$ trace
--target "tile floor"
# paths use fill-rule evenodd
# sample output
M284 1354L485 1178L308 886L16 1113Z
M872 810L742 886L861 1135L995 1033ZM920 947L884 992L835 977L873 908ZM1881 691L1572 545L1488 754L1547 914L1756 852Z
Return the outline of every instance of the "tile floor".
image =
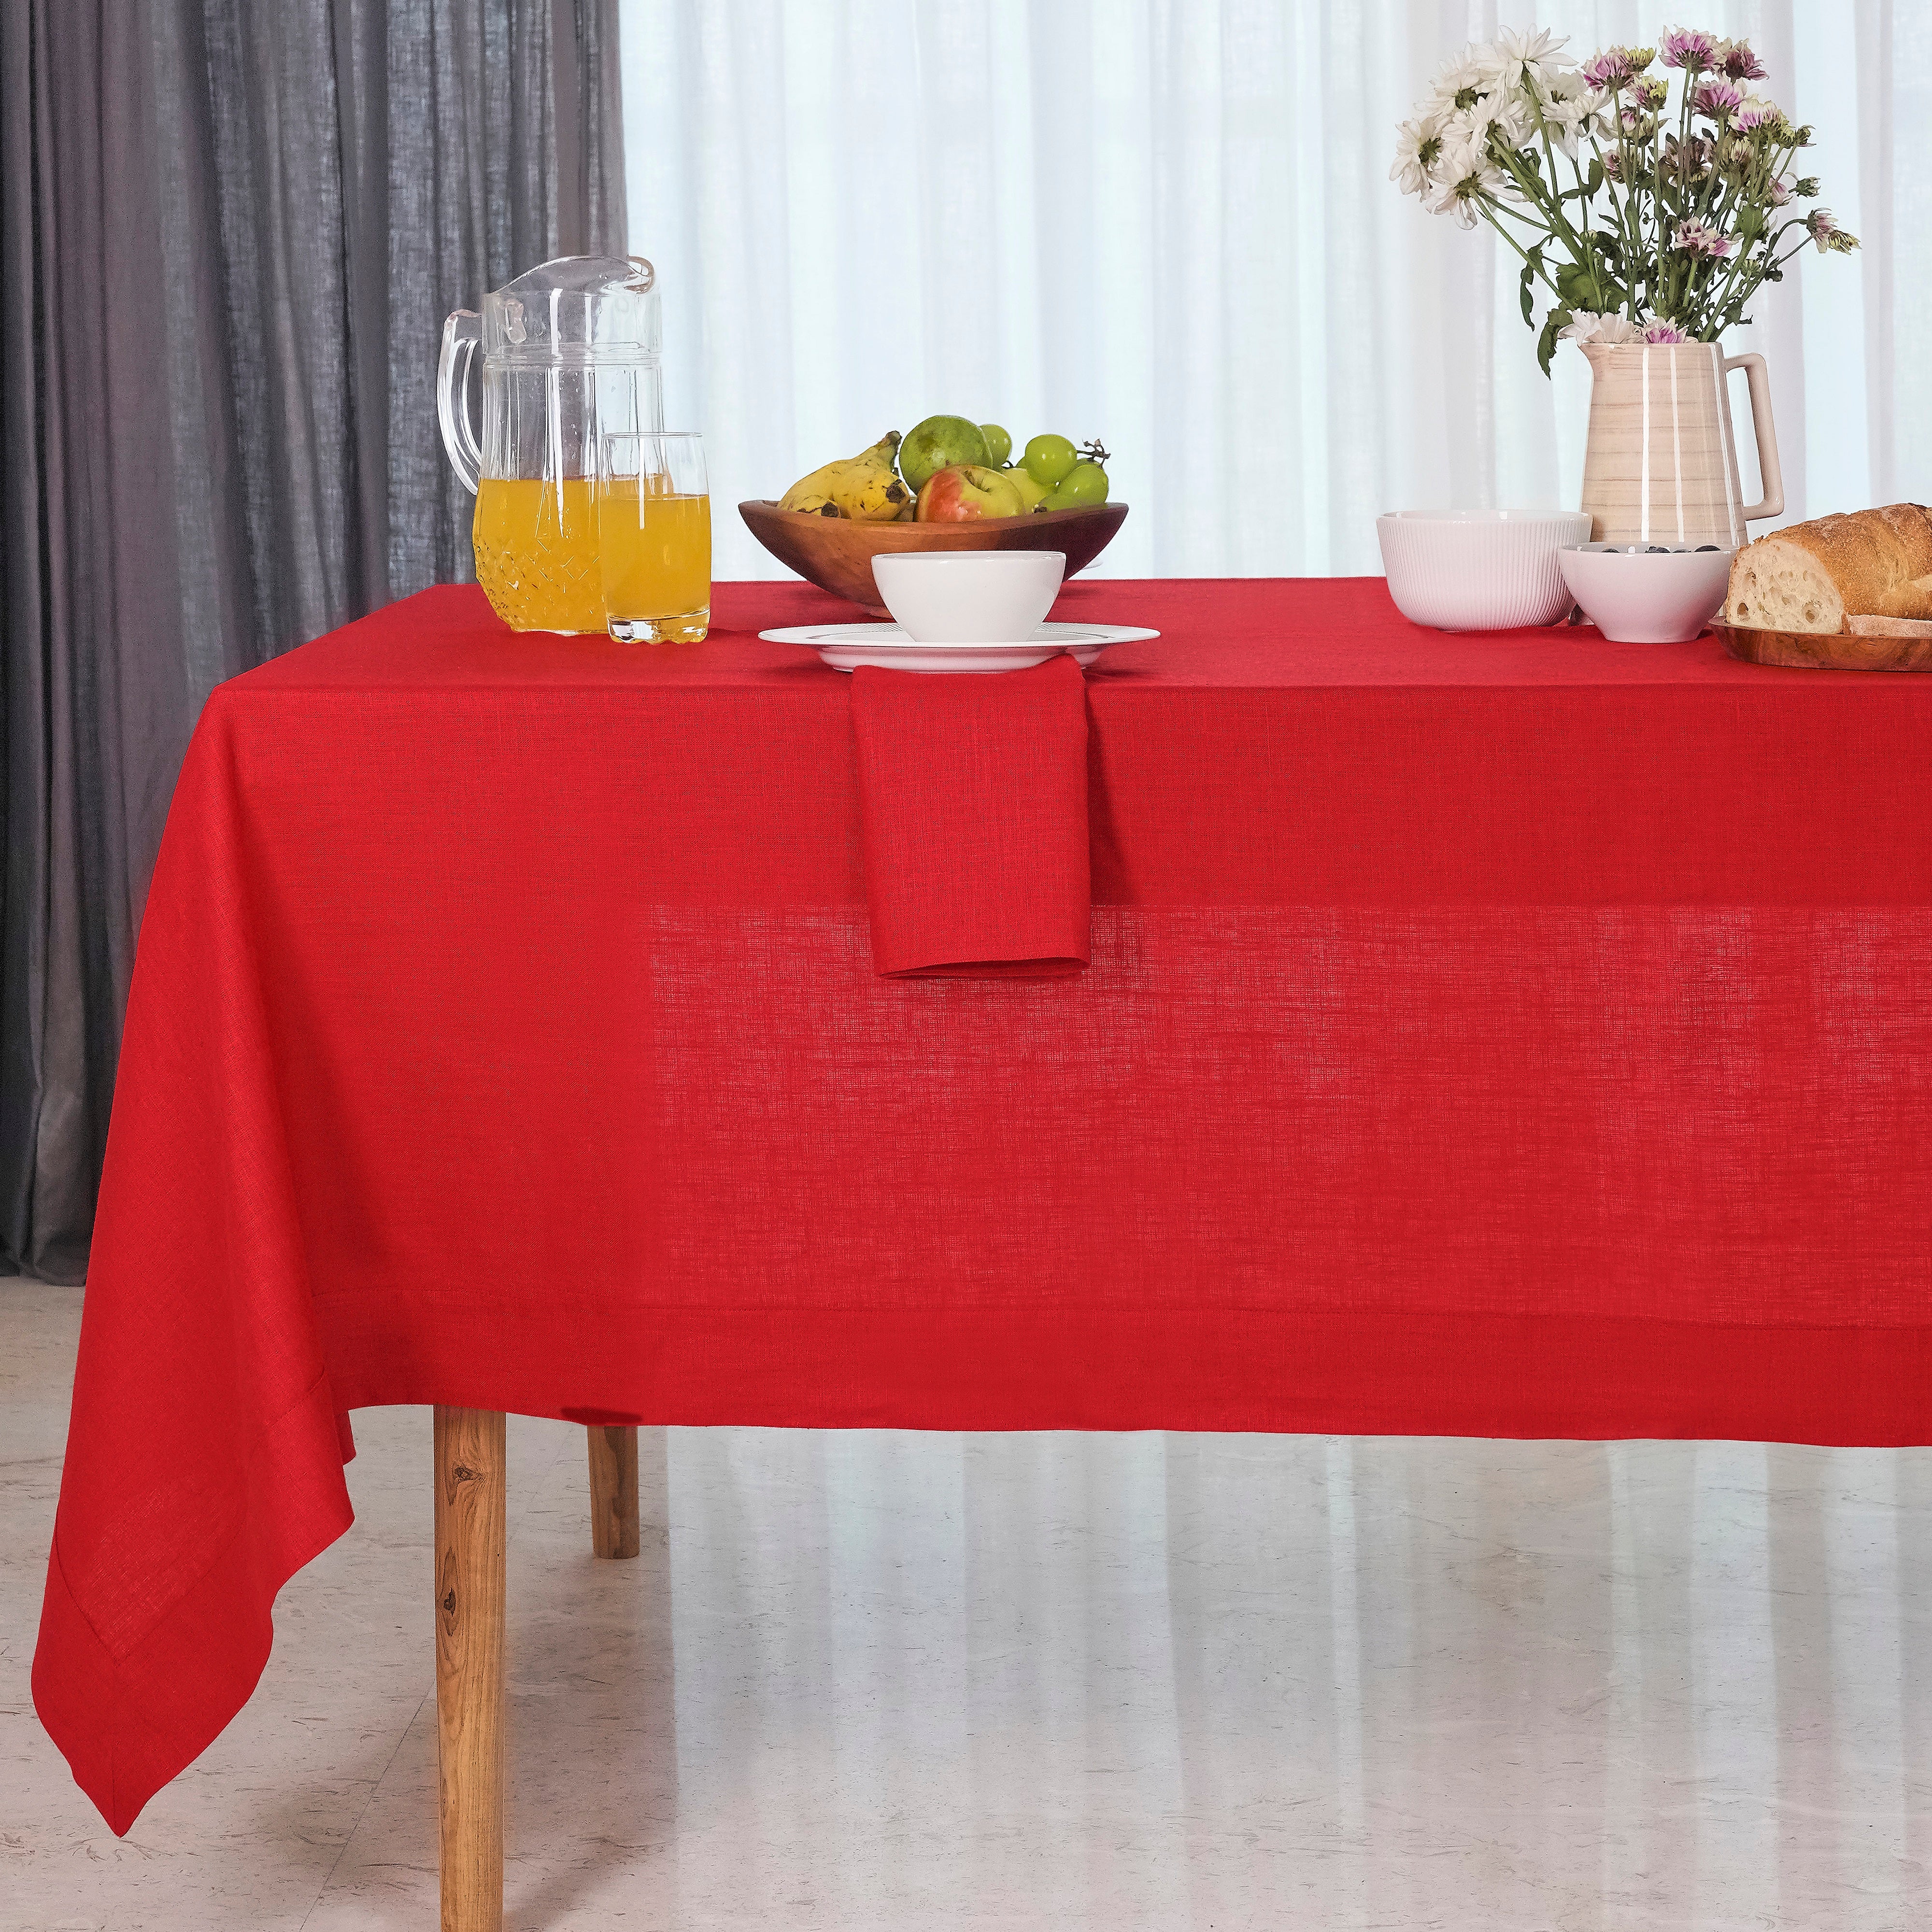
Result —
M514 1932L780 1928L1824 1928L1903 1932L1932 1919L1932 1454L1664 1444L1618 1445L1179 1436L811 1435L755 1430L647 1433L644 1558L600 1565L588 1556L582 1432L557 1424L512 1422L508 1923ZM0 1282L0 1932L364 1932L436 1925L427 1414L359 1414L355 1530L284 1592L274 1654L253 1702L118 1842L78 1793L32 1714L27 1683L78 1318L78 1292Z

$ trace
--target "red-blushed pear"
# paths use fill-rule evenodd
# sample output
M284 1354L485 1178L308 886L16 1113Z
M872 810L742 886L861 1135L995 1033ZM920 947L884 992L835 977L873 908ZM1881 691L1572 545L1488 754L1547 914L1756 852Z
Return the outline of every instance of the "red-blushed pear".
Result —
M936 472L927 481L917 497L917 520L922 521L964 520L985 518L1002 518L1022 514L1027 508L1019 490L1008 476L998 470L977 465L958 465Z

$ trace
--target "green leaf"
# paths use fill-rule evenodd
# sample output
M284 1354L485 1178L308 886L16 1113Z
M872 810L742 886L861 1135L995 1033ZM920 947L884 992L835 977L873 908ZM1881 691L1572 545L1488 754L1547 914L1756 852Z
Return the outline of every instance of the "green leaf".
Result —
M1587 181L1587 196L1593 196L1601 190L1604 178L1604 172L1600 158L1593 157Z
M1535 279L1542 266L1542 244L1538 242L1526 251L1525 265L1520 279L1520 306L1522 319L1526 326L1533 324L1534 292Z
M1537 352L1539 366L1546 378L1550 377L1561 330L1571 320L1571 312L1568 308L1558 307L1550 312L1539 338Z
M1594 279L1587 270L1581 266L1573 263L1563 265L1558 268L1555 281L1560 299L1574 307L1588 308L1594 297Z

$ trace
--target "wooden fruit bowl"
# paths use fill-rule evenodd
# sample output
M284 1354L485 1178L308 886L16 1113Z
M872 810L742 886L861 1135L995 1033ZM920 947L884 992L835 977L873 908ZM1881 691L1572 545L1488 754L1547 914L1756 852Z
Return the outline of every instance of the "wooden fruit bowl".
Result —
M772 500L741 501L740 514L755 538L780 561L818 586L850 601L875 617L889 616L880 599L872 571L872 558L883 553L940 550L1022 549L1060 550L1065 555L1067 578L1089 565L1110 541L1128 514L1126 503L959 522L865 524L780 508Z

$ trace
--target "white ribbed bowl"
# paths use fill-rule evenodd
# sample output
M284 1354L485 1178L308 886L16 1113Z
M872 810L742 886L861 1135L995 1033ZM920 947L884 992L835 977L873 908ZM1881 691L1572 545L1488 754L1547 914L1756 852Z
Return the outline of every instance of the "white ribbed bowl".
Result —
M1592 520L1588 513L1533 511L1472 511L1441 513L1411 512L1384 514L1377 520L1378 535L1391 598L1404 615L1417 624L1449 631L1501 629L1552 624L1566 615L1573 601L1558 566L1561 549L1590 541Z

